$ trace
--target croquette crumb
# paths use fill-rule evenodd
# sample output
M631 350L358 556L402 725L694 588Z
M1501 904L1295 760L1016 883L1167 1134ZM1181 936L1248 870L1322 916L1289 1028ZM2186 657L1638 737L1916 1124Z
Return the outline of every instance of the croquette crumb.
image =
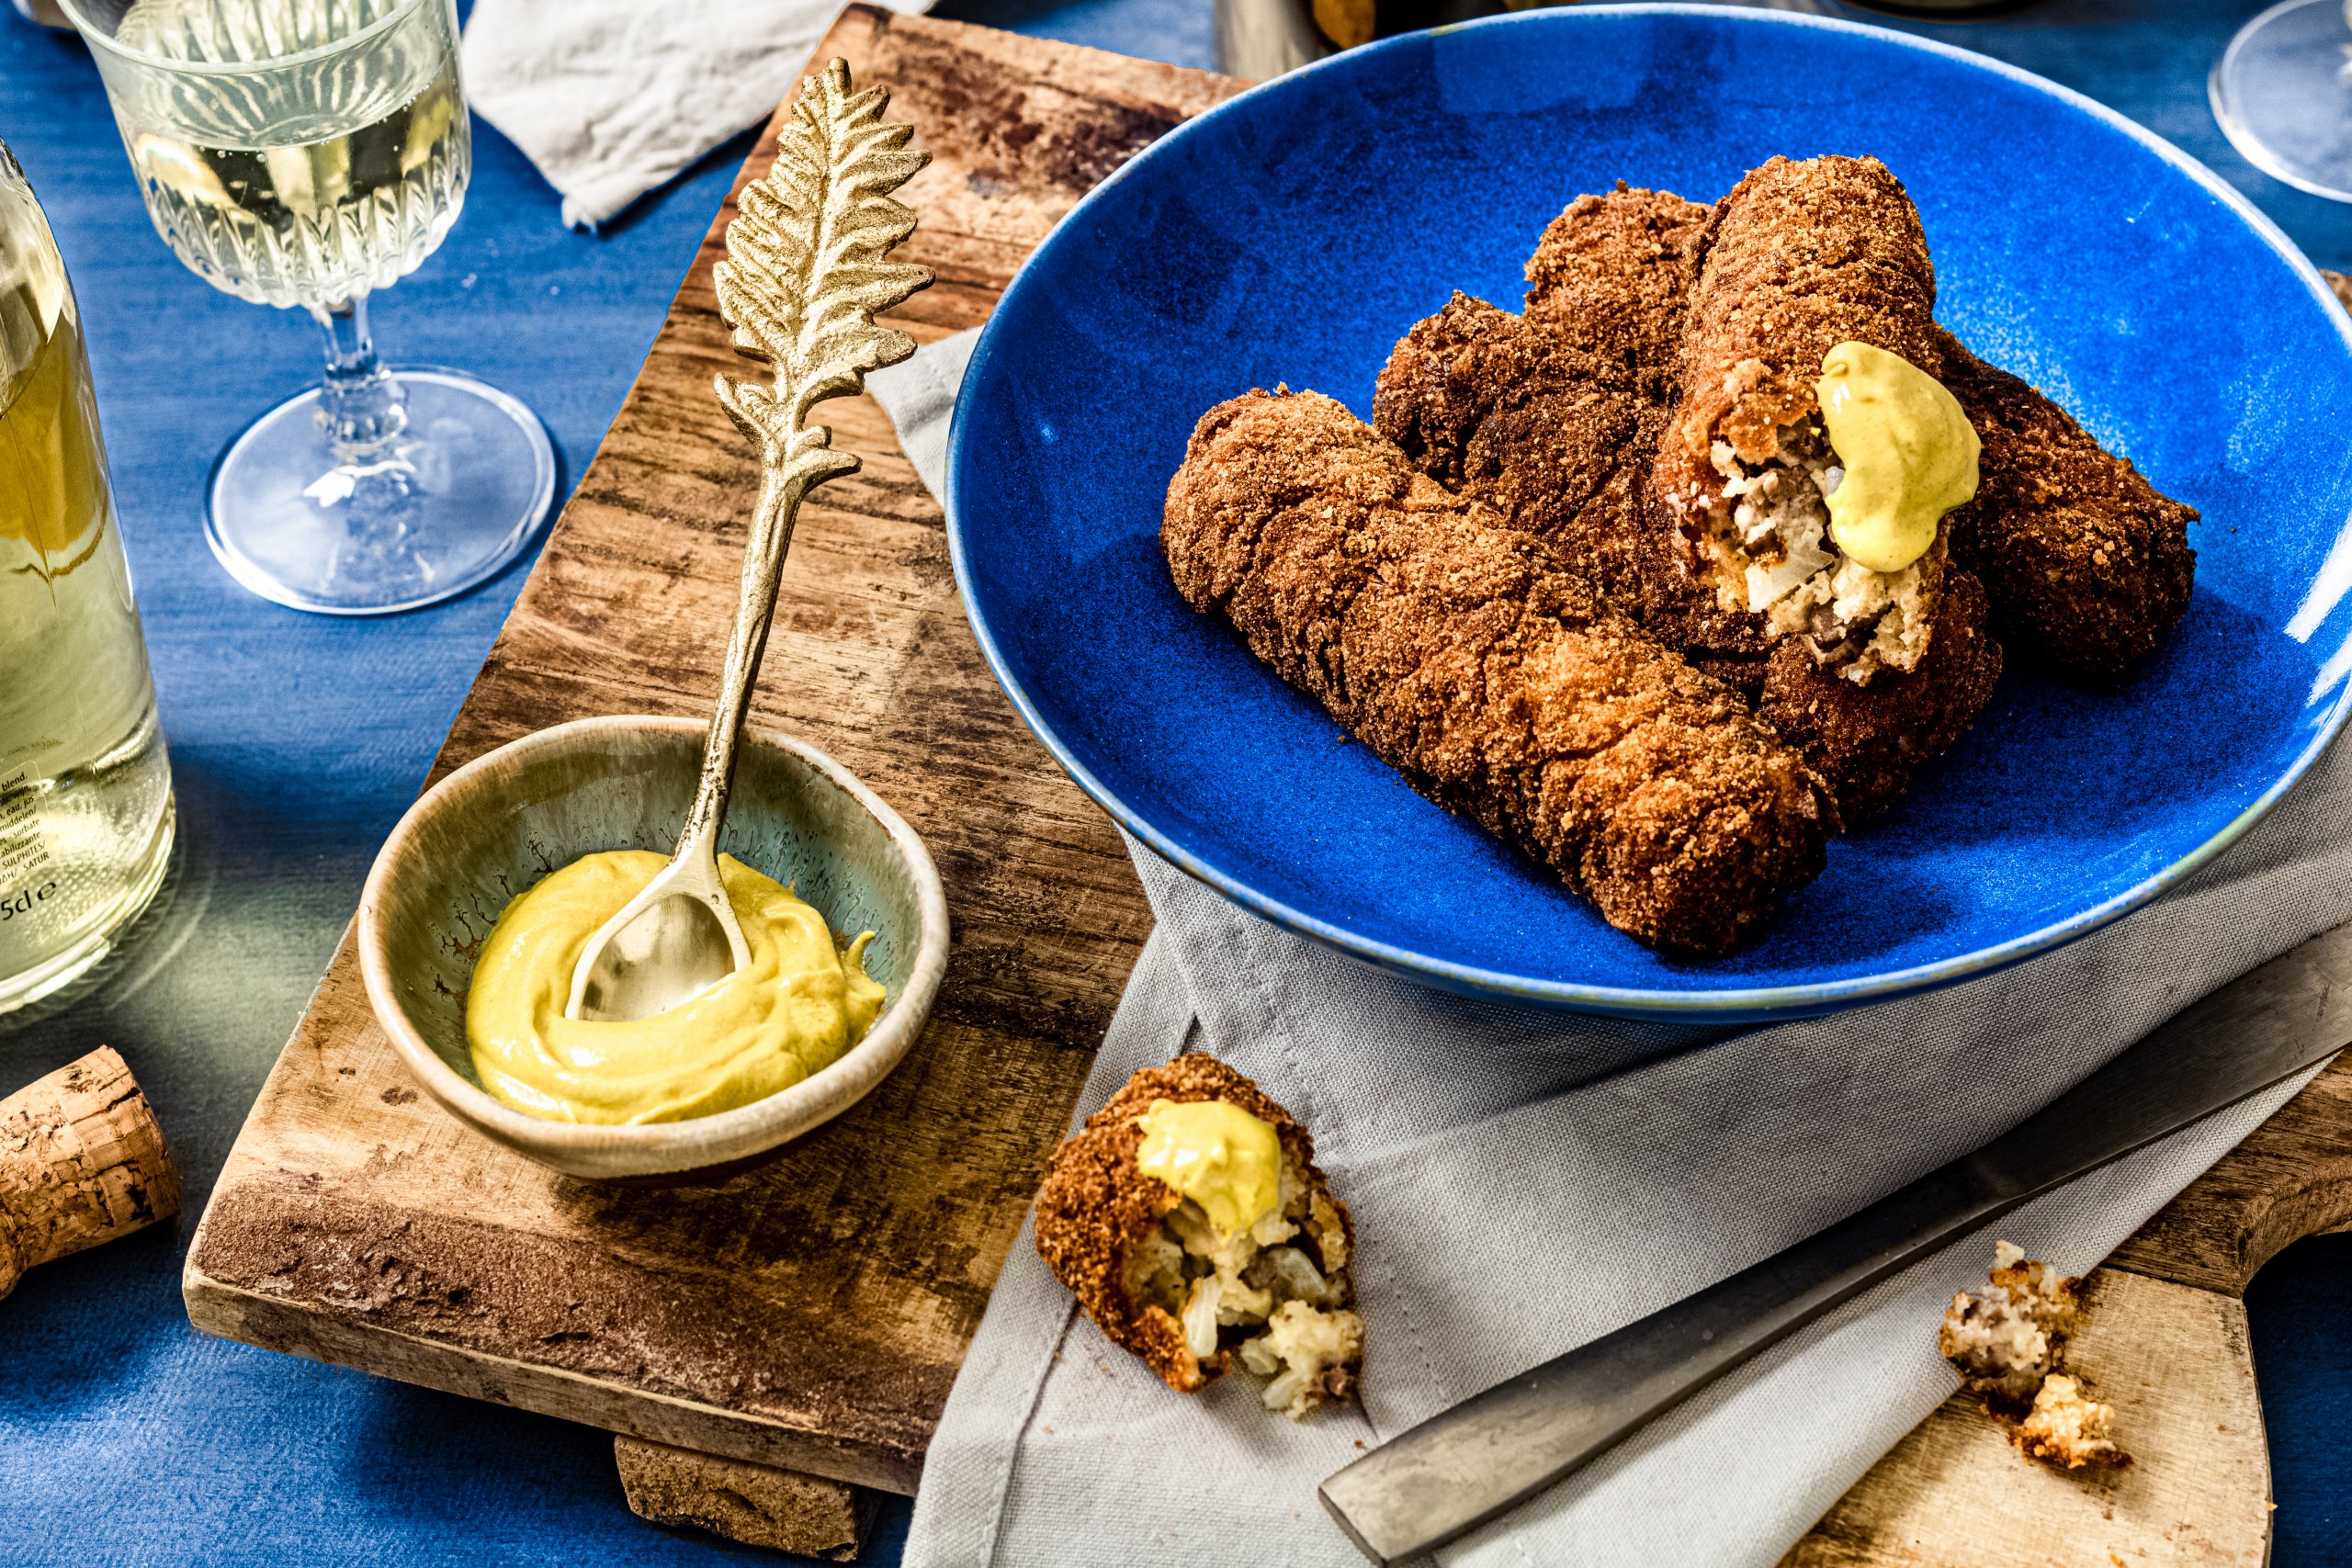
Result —
M2026 1458L2072 1470L2090 1465L2117 1468L2132 1463L2131 1457L2111 1439L2113 1407L2086 1398L2075 1378L2053 1372L2042 1384L2028 1415L2009 1434L2013 1444Z
M1970 1387L1983 1393L1989 1412L2010 1427L2010 1441L2025 1458L2069 1469L2096 1465L2114 1468L2132 1462L2111 1438L2113 1409L2088 1397L2078 1379L2061 1371L2069 1340L2081 1325L2083 1314L2076 1279L2060 1276L2048 1264L2026 1258L2021 1248L2005 1239L1997 1243L1987 1290L1956 1294L1944 1317L1938 1346Z
M1944 1318L1939 1339L1939 1352L1958 1369L1967 1384L1997 1407L2018 1413L2029 1407L2046 1377L2062 1365L2065 1344L2082 1320L2076 1279L2060 1277L2047 1264L2025 1258L2021 1248L2006 1240L1996 1243L1996 1261L1985 1290L1956 1294Z

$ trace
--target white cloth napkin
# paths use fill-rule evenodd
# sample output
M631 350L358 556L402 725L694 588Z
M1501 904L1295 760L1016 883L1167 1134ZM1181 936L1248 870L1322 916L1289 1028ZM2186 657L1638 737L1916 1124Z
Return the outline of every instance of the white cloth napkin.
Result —
M1132 1071L1189 1047L1210 1050L1251 1076L1313 1130L1321 1162L1357 1218L1355 1277L1367 1329L1363 1405L1301 1427L1260 1413L1252 1380L1235 1374L1197 1399L1172 1394L1074 1311L1023 1233L1003 1271L930 1450L905 1560L910 1566L1159 1562L1361 1564L1315 1498L1318 1480L1379 1441L1511 1374L1620 1326L1799 1240L2014 1124L2204 992L2352 914L2352 751L2339 747L2242 843L2151 908L2041 959L1937 993L1727 1036L1463 1000L1374 971L1251 916L1128 841L1158 920L1085 1089L1080 1114L1100 1105ZM2306 1074L2068 1185L1884 1283L1668 1414L1567 1483L1441 1554L1447 1564L1770 1565L1956 1383L1934 1348L1940 1314L1953 1292L1982 1282L1996 1233L2073 1273L2086 1270L2308 1080ZM868 380L935 494L949 397L971 349L966 333Z
M841 8L841 0L477 0L463 38L462 62L469 99L476 111L517 144L562 196L562 219L569 225L593 227L614 216L736 132L767 118L791 92L812 48ZM932 0L876 0L895 11L920 14Z

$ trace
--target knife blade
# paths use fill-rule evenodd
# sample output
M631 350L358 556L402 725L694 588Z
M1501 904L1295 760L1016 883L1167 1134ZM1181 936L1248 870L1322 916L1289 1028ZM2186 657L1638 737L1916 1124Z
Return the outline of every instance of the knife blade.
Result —
M1374 1563L1389 1564L1450 1542L1568 1475L1665 1410L1881 1280L2053 1187L2123 1156L2324 1060L2352 1041L2352 921L2325 931L2195 1002L2011 1131L1789 1248L1632 1324L1495 1386L1415 1427L1325 1479L1318 1495L1340 1527Z

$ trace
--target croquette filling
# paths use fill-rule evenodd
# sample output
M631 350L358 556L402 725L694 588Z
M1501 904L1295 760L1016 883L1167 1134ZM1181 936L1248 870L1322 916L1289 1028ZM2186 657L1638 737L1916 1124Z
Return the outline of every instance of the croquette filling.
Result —
M2032 1400L2046 1378L2062 1363L2066 1338L2080 1318L2080 1306L2072 1282L2041 1261L2025 1259L2021 1249L2004 1240L1998 1243L1987 1289L1957 1294L1946 1314L1939 1337L1939 1350L1973 1386L2006 1404L2022 1404Z
M1931 554L1895 572L1878 572L1840 553L1830 535L1826 497L1837 490L1845 473L1817 422L1781 425L1774 456L1757 463L1745 458L1728 443L1716 440L1710 454L1724 488L1707 507L1707 534L1701 543L1713 568L1719 600L1726 608L1763 614L1771 637L1804 636L1815 660L1857 683L1866 683L1882 669L1908 671L1925 656L1931 632Z
M1193 1356L1205 1361L1232 1349L1249 1371L1269 1380L1261 1395L1266 1409L1300 1419L1327 1401L1346 1398L1362 1352L1363 1325L1357 1314L1348 1309L1347 1235L1337 1208L1323 1192L1309 1186L1285 1153L1275 1207L1244 1230L1220 1235L1198 1203L1185 1199L1130 1255L1126 1268L1128 1294L1140 1306L1157 1306L1179 1321Z
M2030 1413L2013 1433L2012 1441L2027 1457L2071 1469L2090 1465L2120 1465L2131 1461L2112 1438L2113 1407L2086 1397L2075 1378L2052 1373L2041 1386Z

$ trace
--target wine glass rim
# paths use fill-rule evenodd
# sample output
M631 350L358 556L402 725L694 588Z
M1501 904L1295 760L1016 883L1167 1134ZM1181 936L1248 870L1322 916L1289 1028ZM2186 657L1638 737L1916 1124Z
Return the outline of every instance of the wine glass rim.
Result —
M60 7L92 51L105 52L139 66L188 75L231 76L274 71L317 61L361 46L405 19L418 8L435 0L404 0L375 22L349 36L289 54L252 61L204 62L177 60L123 46L84 15L85 0L57 0Z

